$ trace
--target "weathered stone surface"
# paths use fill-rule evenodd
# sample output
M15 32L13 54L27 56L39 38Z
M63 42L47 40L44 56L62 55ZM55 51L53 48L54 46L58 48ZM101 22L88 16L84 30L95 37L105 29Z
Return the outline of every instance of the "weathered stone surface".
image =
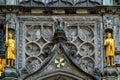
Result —
M1 80L18 80L18 76L19 74L15 68L9 67L5 67L4 76L5 77Z

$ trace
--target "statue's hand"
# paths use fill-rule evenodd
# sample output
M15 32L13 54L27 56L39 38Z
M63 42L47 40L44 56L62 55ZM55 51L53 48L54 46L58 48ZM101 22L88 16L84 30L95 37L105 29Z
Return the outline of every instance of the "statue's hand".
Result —
M5 42L5 46L8 46L8 42Z
M106 43L107 47L110 43L108 40Z

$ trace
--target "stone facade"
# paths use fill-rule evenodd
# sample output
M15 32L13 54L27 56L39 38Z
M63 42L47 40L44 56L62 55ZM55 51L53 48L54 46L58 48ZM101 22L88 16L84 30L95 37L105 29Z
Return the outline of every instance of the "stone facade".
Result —
M107 80L107 79L111 80L115 80L119 79L120 67L120 59L119 61L120 55L120 15L119 17L120 12L119 7L113 6L112 7L104 6L101 0L95 0L97 1L91 0L14 0L10 2L7 0L6 1L2 0L0 4L7 4L7 6L3 5L0 5L0 31L5 32L5 24L8 23L9 27L9 32L12 32L13 36L16 41L17 45L16 59L15 64L15 68L12 68L16 76L8 75L15 78L5 78L8 76L4 76L10 72L10 71L6 69L5 72L1 78L3 80L11 79L14 80L54 80L52 79L59 80ZM105 32L107 28L112 29L113 33L113 37L116 41L115 52L115 56L114 63L117 64L113 67L106 67L105 52L103 42L106 37ZM5 49L4 45L5 35L2 35L1 39L1 54L5 54ZM64 59L64 66L61 62L60 68L56 68L55 59L60 59Z

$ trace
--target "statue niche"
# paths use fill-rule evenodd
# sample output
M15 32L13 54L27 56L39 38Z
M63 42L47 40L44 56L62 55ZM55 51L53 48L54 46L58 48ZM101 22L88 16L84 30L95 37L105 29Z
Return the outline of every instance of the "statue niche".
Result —
M7 63L7 67L14 67L15 58L16 48L16 43L14 39L12 39L12 34L10 33L8 33L8 23L6 26L6 39L5 43L6 49L6 57Z
M107 37L104 42L105 50L106 64L108 66L114 66L114 62L115 50L115 41L116 40L112 39L112 34L109 32L107 32Z

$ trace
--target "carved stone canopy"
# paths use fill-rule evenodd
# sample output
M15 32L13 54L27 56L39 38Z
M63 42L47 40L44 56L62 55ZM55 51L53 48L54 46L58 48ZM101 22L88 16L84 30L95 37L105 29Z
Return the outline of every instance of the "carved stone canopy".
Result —
M55 42L58 41L56 42L63 41L67 41L66 35L64 31L65 23L61 20L58 18L57 18L54 23L56 28L55 31L53 38L53 42Z
M112 33L113 31L114 30L110 28L106 28L108 29L105 29L106 34L108 32Z

